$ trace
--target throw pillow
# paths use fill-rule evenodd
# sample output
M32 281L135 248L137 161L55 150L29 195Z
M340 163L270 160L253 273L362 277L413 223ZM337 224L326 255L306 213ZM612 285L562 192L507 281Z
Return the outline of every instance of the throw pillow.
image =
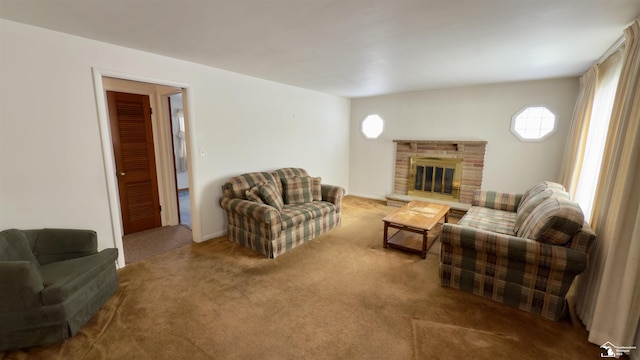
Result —
M523 195L521 199L521 204L529 198L529 197L537 195L546 190L550 190L555 192L558 191L565 191L564 186L560 184L548 181L541 181L527 190Z
M283 189L283 199L285 204L298 204L309 203L313 201L314 199L311 189L312 188L311 183L312 182L310 177L294 177L292 178L286 178L282 179Z
M265 203L261 197L260 188L261 185L257 185L246 191L245 194L247 200L253 201L258 203L263 204Z
M280 212L284 206L282 197L277 190L274 184L269 182L260 187L259 189L261 196L262 200L267 204L274 207Z
M518 231L517 236L527 238L554 245L564 245L570 241L574 234L581 229L584 221L584 216L578 204L574 202L554 197L552 197L539 204L535 211L531 212Z
M319 177L310 177L311 185L311 191L313 199L313 201L322 201L321 182L321 178Z
M531 212L535 211L536 207L546 200L550 198L554 193L550 190L544 190L540 192L529 196L523 201L521 201L517 209L517 212L515 220L514 232L517 233Z

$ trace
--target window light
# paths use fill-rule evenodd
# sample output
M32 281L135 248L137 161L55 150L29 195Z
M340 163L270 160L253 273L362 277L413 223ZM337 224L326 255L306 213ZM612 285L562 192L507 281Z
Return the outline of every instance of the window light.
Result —
M522 141L541 141L555 131L556 115L544 106L526 106L518 112L512 117L511 132Z
M383 119L379 116L375 114L369 115L362 121L361 126L361 131L363 135L368 139L376 139L381 135L383 131L384 123Z

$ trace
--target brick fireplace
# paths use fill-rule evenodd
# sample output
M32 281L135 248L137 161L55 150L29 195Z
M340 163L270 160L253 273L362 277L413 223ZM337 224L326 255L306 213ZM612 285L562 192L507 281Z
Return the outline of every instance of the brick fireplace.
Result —
M486 141L458 141L436 140L393 140L396 144L394 183L394 192L386 196L388 206L401 206L411 200L420 199L427 201L438 201L439 197L430 198L423 195L417 198L412 190L413 186L409 182L411 170L411 158L431 158L440 161L450 159L462 162L460 175L458 201L454 200L450 206L464 211L471 202L475 190L481 188L483 175Z

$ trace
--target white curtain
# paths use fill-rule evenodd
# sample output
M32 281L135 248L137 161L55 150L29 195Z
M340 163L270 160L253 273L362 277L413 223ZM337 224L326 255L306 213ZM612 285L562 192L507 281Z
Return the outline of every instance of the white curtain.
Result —
M596 87L596 83L598 75L598 65L593 65L580 79L580 89L575 107L567 144L565 149L563 163L564 167L562 173L563 179L562 181L572 198L575 198L575 193L584 160L584 156Z
M576 292L576 312L589 331L589 341L600 345L608 341L619 346L640 345L634 343L640 317L640 23L637 19L625 32L625 45L621 73L617 88L602 162L601 173L594 202L592 219L598 238L590 257L588 270L579 277Z
M583 152L583 162L578 175L578 180L573 193L574 200L579 203L584 213L585 218L590 224L594 224L592 217L596 191L604 153L610 121L622 63L622 52L618 51L607 58L603 63L598 66L596 88L591 110L588 125L586 142Z

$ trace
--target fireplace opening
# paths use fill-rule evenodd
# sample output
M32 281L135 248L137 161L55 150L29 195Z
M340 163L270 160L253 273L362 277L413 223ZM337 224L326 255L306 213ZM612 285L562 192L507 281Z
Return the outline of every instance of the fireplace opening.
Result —
M461 159L449 158L411 157L410 162L409 188L408 195L434 198L455 201L459 200L463 161Z

